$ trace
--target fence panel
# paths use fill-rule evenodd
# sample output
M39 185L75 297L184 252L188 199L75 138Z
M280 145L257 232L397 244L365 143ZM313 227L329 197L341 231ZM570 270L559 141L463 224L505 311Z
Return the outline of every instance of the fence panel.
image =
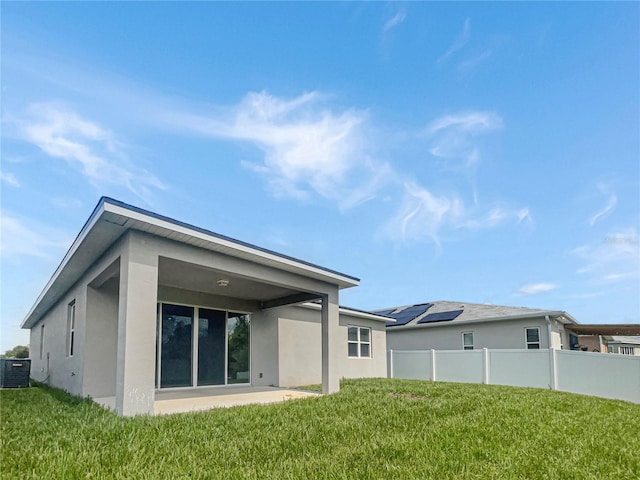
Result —
M483 350L463 351L390 351L388 359L389 375L394 378L430 380L435 372L435 380L442 381L473 383L482 383L487 379L490 384L530 387L558 390L640 403L640 357L623 355L557 350L496 350L486 350L486 360ZM435 357L435 366L431 361Z
M618 399L640 403L640 357L612 354L605 354L589 352L561 351L556 351L557 385L558 390L597 396L605 398Z
M432 359L431 356L431 351L427 350L425 351L392 351L392 361L391 359L392 368L391 377L396 378L408 379L431 380Z
M544 388L551 388L551 376L549 354L549 350L489 350L489 383L493 384L514 386Z
M482 350L475 350L471 351L436 351L436 380L441 381L472 383L483 383L484 370L483 361L484 363Z

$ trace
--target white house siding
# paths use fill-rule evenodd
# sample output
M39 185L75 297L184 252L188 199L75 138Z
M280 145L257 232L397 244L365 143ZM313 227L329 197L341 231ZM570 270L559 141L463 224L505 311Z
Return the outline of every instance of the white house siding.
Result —
M525 327L539 327L540 335L540 348L549 348L549 338L548 325L544 317L537 318L467 323L452 323L406 329L399 327L393 327L387 328L387 348L395 350L423 350L427 349L448 350L462 350L462 332L473 332L474 349L488 348L493 349L517 349L526 348L525 337ZM552 333L552 347L560 348L561 335L565 335L562 327L554 326L555 333ZM568 340L563 340L564 348L567 348Z

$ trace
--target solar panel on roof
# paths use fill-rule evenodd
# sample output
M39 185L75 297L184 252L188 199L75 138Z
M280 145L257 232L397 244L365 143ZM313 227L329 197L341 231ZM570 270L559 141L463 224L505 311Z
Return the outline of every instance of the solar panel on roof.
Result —
M414 305L396 313L391 313L387 315L396 319L396 322L387 322L386 325L387 327L400 326L405 325L410 322L417 317L421 315L433 305L428 303L426 304Z
M388 316L396 309L388 309L390 310L374 311L373 313L377 314L378 315Z
M464 310L453 310L455 311L450 311L434 313L429 314L417 322L419 324L438 322L445 321L450 321L458 317Z

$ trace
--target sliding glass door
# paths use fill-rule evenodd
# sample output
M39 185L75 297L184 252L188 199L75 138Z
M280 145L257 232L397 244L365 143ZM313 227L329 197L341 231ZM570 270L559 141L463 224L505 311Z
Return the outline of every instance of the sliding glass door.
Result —
M198 344L198 380L197 385L222 385L226 382L224 376L225 358L226 312L222 311L205 309L200 308L199 311Z
M158 351L156 367L157 385L161 388L203 386L250 383L250 315L197 307L168 304L161 304L159 311L158 326Z
M164 388L169 387L183 387L192 385L192 367L193 333L194 308L183 306L164 304L162 308L161 327L161 343L160 347L161 355L161 369L160 386Z

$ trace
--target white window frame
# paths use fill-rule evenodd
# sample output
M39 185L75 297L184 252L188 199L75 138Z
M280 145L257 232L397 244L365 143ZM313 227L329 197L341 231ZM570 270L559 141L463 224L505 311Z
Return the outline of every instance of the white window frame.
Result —
M372 329L369 327L364 327L356 325L348 325L347 329L347 333L348 347L353 344L357 346L357 355L352 355L349 353L349 349L347 350L348 358L359 358L368 359L372 358ZM355 328L357 333L357 340L349 340L349 328ZM369 350L368 355L362 355L362 345L367 345ZM368 341L363 341L361 333L363 331L368 331Z
M541 338L540 334L541 330L539 326L533 326L529 327L525 327L524 330L525 347L527 350L530 349L535 349L530 347L530 345L538 345L538 350L541 349ZM532 329L536 329L538 332L538 341L536 342L529 342L528 339L527 331Z
M68 304L67 311L67 357L74 357L75 332L76 314L76 303L75 299Z
M474 332L462 332L462 349L465 350L474 350ZM466 346L465 341L465 336L470 334L471 338L471 344Z
M619 354L628 355L635 355L635 351L634 347L628 346L624 346L620 345L619 347L618 345L618 352Z

